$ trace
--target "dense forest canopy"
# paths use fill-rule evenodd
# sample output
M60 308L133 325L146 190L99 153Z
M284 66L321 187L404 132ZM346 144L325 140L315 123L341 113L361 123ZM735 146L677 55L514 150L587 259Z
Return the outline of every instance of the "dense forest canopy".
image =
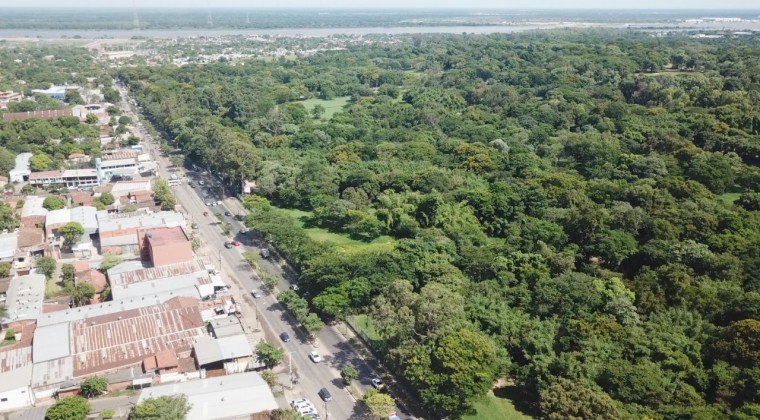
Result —
M580 32L564 31L505 36L415 36L292 60L124 69L119 75L157 125L166 131L190 159L218 174L235 189L243 179L257 180L257 195L245 201L253 213L247 223L265 235L299 271L301 291L314 310L326 318L368 313L382 339L384 358L435 416L460 416L501 377L513 377L521 398L545 418L757 418L760 411L760 112L760 53L757 36L709 39L604 31ZM315 240L282 208L307 211L305 223L368 242L385 235L392 239L392 248L333 253L332 245ZM323 106L303 106L305 100L333 101L349 96L343 111L326 116Z

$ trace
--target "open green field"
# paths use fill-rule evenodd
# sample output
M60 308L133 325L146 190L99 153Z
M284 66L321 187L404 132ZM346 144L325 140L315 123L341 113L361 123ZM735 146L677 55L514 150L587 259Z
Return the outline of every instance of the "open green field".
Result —
M477 413L472 415L467 415L461 418L464 420L490 420L495 419L518 420L530 420L533 418L522 413L516 409L511 400L504 398L500 398L494 395L493 392L489 392L487 396L474 404Z
M381 236L370 242L366 242L354 240L346 235L333 233L321 228L305 228L308 235L313 239L320 242L329 242L335 245L339 251L352 253L373 250L391 250L396 242L390 236ZM310 212L294 209L284 209L280 208L280 210L288 214L295 219L299 226L303 227L305 218L311 216Z
M324 100L312 98L299 102L305 107L307 111L311 112L315 105L320 104L326 109L322 117L323 120L329 120L336 112L340 112L348 102L350 98L348 95L343 97L338 97L331 100Z
M730 205L734 204L734 202L740 198L741 194L739 193L726 193L719 196L720 200L724 202L725 204Z

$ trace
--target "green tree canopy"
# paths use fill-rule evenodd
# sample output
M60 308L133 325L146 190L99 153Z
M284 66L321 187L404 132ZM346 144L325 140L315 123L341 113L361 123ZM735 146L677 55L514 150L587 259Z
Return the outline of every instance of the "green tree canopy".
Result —
M156 398L150 398L145 400L139 404L135 405L129 415L130 420L183 420L192 407L188 401L187 396L183 394L177 395L163 396Z

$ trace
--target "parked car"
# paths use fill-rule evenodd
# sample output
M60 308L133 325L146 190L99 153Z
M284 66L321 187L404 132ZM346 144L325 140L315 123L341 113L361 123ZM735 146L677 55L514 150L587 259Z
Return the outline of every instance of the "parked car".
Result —
M257 299L261 297L261 292L257 290L254 290L251 292L253 297Z
M231 244L236 247L241 245L242 244L238 241L234 240L230 242L232 243Z
M243 229L240 229L239 233L241 234L245 234L249 231L245 228L241 228Z
M227 211L223 214L228 217L232 216L231 212Z
M203 180L201 180L197 183L202 186L206 184L205 183Z
M229 242L225 242L224 245L225 248L230 249L234 246Z
M286 332L282 332L280 335L281 340L284 342L288 342L290 339L289 334Z
M196 223L192 223L191 226L192 229L198 229L198 224Z
M299 289L298 285L296 284L291 284L290 287L290 289L294 291L298 291Z
M262 258L266 258L265 259L270 257L270 253L266 248L262 248L260 251L260 254Z
M295 409L296 406L303 403L308 403L308 405L311 405L311 402L307 399L301 399L297 400L292 400L291 403L291 407Z
M310 351L309 357L314 363L318 363L321 361L321 357L318 352L314 351L312 351L311 353Z
M377 378L373 378L372 380L371 378L371 383L374 388L378 390L383 390L385 387L385 385L381 379Z
M328 388L322 388L318 393L321 398L325 401L329 401L333 398L332 397L330 393L327 389Z

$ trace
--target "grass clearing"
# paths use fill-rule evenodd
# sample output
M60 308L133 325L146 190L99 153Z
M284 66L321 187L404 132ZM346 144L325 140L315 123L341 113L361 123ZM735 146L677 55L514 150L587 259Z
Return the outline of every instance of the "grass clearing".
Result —
M56 297L62 294L63 290L62 286L57 283L54 279L46 279L45 298L51 298Z
M719 196L719 199L723 202L728 205L733 205L735 201L736 201L740 198L741 194L739 193L726 193Z
M368 251L387 250L392 250L395 244L394 239L389 236L381 236L370 242L359 241L352 239L346 235L330 232L325 229L312 227L314 228L304 228L309 236L316 241L321 242L328 242L334 244L340 252L348 253L352 253ZM296 224L300 227L304 227L305 218L311 216L311 212L294 209L287 209L279 208L280 210L294 218Z
M310 114L315 105L319 104L325 108L325 111L322 117L322 120L330 120L334 114L343 110L343 108L348 102L350 98L348 95L343 97L338 97L331 100L325 100L313 98L302 101L299 101L306 109Z
M497 419L520 420L531 420L531 417L517 410L511 400L504 398L497 397L490 390L487 396L476 402L474 406L477 414L467 415L461 418L464 420L488 420Z

